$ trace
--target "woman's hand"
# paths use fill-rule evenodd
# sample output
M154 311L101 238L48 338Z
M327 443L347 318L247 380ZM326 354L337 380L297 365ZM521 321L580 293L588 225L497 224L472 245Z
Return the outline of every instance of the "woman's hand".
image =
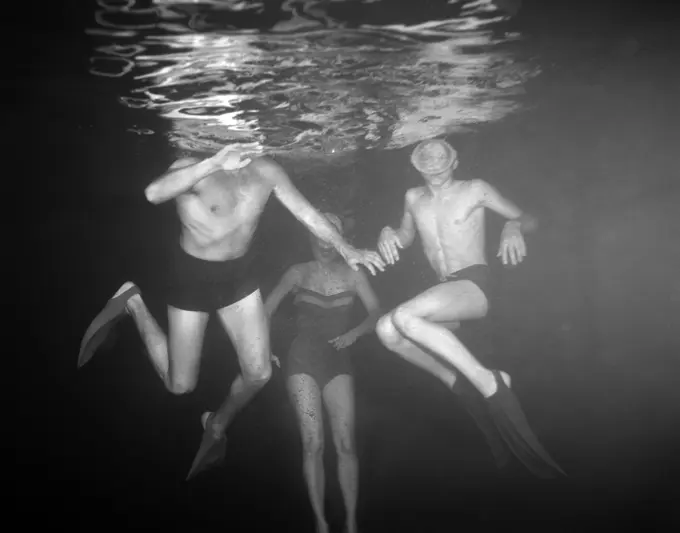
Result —
M331 340L328 342L331 344L338 350L345 348L351 345L356 341L359 336L355 331L351 330L350 331Z

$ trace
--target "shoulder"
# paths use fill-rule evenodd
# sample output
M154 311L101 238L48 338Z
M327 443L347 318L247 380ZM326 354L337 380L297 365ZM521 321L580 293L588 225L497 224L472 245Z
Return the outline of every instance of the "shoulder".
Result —
M476 191L481 191L481 192L489 190L492 187L489 183L481 179L472 179L465 182L471 190Z
M493 190L489 183L483 180L479 179L473 179L465 182L468 192L480 200L484 199L487 195L491 193Z
M277 182L288 177L283 167L270 157L266 156L258 156L252 160L252 161L246 168L251 171L256 173L260 177L269 182Z
M414 188L408 189L405 195L405 200L408 205L410 205L414 203L420 199L424 193L425 187L416 187Z
M292 265L286 272L286 276L293 282L297 284L301 284L308 275L310 271L311 262L307 262L305 263L300 263Z
M346 269L346 273L348 283L352 288L356 289L359 287L368 283L368 278L365 272L361 269L355 271L351 268L345 264Z

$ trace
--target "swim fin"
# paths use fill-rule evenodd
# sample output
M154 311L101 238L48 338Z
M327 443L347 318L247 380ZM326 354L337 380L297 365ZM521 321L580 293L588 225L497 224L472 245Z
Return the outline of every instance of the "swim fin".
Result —
M111 298L107 303L103 310L97 315L88 328L81 342L77 365L79 369L84 365L92 358L94 354L105 342L112 329L118 321L126 316L126 304L130 297L140 293L139 288L135 285L131 285L129 288Z
M497 468L501 469L508 465L512 454L491 417L488 406L481 394L461 377L459 377L454 384L453 390L484 436L490 449Z
M531 473L540 478L555 478L558 473L567 476L562 469L551 457L538 440L531 428L515 395L506 385L499 371L493 370L493 374L497 382L497 391L486 399L490 414L503 439L513 453Z
M210 423L215 413L204 413L202 420L204 430L201 443L189 473L186 479L188 481L200 473L214 466L217 466L222 463L226 455L226 448L227 440L225 434L216 437Z

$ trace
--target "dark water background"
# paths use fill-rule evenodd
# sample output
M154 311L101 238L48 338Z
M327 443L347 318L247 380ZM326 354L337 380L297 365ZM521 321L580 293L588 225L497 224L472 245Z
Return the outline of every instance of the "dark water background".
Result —
M465 171L492 183L541 219L541 231L528 239L529 256L520 269L493 267L502 281L489 336L472 338L476 351L514 376L517 391L538 434L571 477L554 483L534 480L520 469L503 477L495 471L480 433L442 386L381 349L375 337L363 339L357 358L357 434L361 473L359 516L364 531L482 531L514 527L547 532L623 528L656 532L678 523L674 490L680 469L680 396L678 392L680 304L678 249L677 180L680 168L677 145L678 41L669 22L674 14L657 6L576 2L526 2L517 23L530 33L553 69L528 91L534 109L456 139ZM143 289L152 312L165 324L163 296L158 279L165 246L177 235L172 206L153 207L143 200L142 187L170 163L171 154L160 135L145 137L125 132L133 124L161 131L164 123L115 103L125 83L85 75L88 43L81 31L90 13L73 0L62 11L42 12L32 29L20 69L5 78L5 87L16 82L19 90L6 112L21 143L14 154L24 163L15 183L21 193L5 200L26 237L9 256L22 297L12 298L17 327L8 336L22 340L4 356L21 360L17 376L7 376L20 416L14 434L18 468L10 468L9 490L15 493L14 509L27 525L94 531L113 529L312 531L313 522L301 473L301 449L294 418L279 373L233 426L226 466L188 484L183 481L200 439L199 413L221 401L236 371L236 361L217 322L210 322L198 392L184 399L169 395L154 374L131 322L123 326L114 348L77 373L76 356L81 335L97 309L125 279L134 279ZM371 177L356 208L358 245L372 245L382 224L397 224L405 188L418 182L407 166L406 151L361 154L351 171ZM268 290L288 264L310 258L304 230L273 199L261 225L260 239ZM373 281L386 308L412 295L428 283L417 244L398 266ZM328 513L335 528L343 522L332 447L327 440ZM497 246L500 222L491 215L488 233L490 253ZM301 180L301 189L314 200L313 180Z

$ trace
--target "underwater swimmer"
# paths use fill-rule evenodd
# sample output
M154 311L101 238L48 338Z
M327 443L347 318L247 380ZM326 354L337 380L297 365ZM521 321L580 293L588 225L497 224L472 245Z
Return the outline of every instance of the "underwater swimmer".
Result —
M349 348L361 336L373 331L380 314L378 299L363 272L352 270L340 261L335 250L317 238L312 238L312 249L315 260L290 267L265 301L265 308L268 315L272 316L286 295L293 292L297 309L296 334L283 365L289 395L296 411L303 443L303 469L316 522L317 533L329 532L324 510L325 479L323 461L324 440L323 405L328 413L338 460L338 476L346 510L346 533L357 533L356 510L358 486L358 464L354 442L354 384ZM353 303L358 295L369 315L354 328L350 328ZM341 233L343 224L336 215L325 214Z
M485 256L484 209L489 209L509 219L502 232L498 255L505 264L517 265L527 253L523 233L535 230L537 224L534 218L526 214L483 180L459 180L453 175L459 163L456 151L445 140L433 139L419 143L412 152L411 162L425 180L425 185L406 191L401 227L397 230L385 226L380 235L378 248L388 264L395 264L399 259L399 250L412 245L417 229L428 262L439 278L440 283L394 309L379 320L376 331L383 344L406 360L437 377L460 396L486 437L498 466L504 466L509 456L503 442L535 476L552 477L563 472L541 445L531 429L514 394L510 389L510 378L506 373L485 368L456 337L451 326L461 321L479 319L487 315L492 282ZM465 379L459 379L455 371L422 348L431 352L456 369Z
M242 372L233 383L228 397L216 412L203 414L204 436L188 478L222 460L226 447L225 431L235 416L269 380L271 370L268 326L258 282L253 273L254 259L250 244L263 210L272 192L284 206L318 238L332 246L355 272L362 264L373 274L385 265L376 252L358 250L347 244L335 227L304 198L291 182L285 171L270 158L261 156L244 157L237 146L229 145L212 156L202 160L190 157L177 160L164 175L151 183L145 191L148 201L156 205L174 199L181 224L181 233L173 252L174 261L169 266L171 280L167 296L169 329L167 337L145 305L138 287L132 282L124 283L90 325L82 341L78 362L79 367L88 362L116 322L128 314L134 319L154 368L168 390L174 394L190 393L196 386L203 340L209 314L215 310L234 346Z

